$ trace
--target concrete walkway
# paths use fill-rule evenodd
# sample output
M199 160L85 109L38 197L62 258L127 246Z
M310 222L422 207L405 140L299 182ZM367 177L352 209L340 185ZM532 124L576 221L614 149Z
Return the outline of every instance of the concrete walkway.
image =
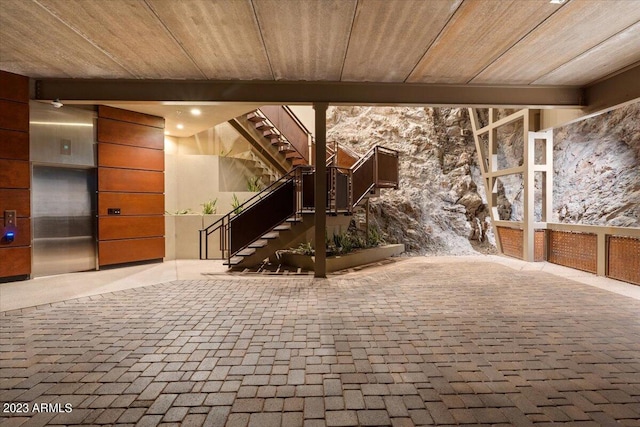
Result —
M12 307L0 314L0 394L2 425L207 425L211 426L470 425L640 425L640 300L636 287L589 276L587 285L558 275L567 272L547 264L528 264L500 257L419 257L319 280L304 276L228 276L217 263L176 262L114 270L33 280L22 284L36 291L31 297L16 284L0 284L1 307ZM41 289L56 296L49 288L64 289L65 300L57 303L37 295ZM14 413L18 407L4 403L25 403L28 413ZM34 405L59 412L35 413ZM585 281L582 273L574 273L576 278ZM33 299L12 302L16 297Z

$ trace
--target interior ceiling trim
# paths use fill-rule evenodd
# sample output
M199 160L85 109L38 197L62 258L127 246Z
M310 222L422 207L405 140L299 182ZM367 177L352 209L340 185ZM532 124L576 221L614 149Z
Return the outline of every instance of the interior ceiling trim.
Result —
M293 104L325 103L351 105L418 105L441 106L525 106L533 108L554 107L583 107L583 90L577 87L533 86L449 85L392 83L255 81L151 80L55 79L38 79L36 83L36 99L44 100L116 102L121 101L171 101Z

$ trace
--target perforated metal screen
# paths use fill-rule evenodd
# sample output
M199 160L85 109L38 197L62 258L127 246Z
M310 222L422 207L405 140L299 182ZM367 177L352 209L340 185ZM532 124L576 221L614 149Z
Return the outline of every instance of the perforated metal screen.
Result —
M597 236L594 234L567 232L550 230L548 261L557 264L593 273L597 273Z
M608 246L608 269L607 276L616 279L640 285L640 239L636 238L615 236L609 236L607 240Z

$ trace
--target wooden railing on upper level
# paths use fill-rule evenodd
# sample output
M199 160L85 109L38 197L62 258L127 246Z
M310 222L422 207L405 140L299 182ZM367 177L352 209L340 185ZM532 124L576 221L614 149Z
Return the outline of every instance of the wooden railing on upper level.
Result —
M347 148L341 146L336 142L327 145L327 166L334 166L344 168L351 168L357 161L359 157L358 154Z
M292 146L302 157L309 164L309 142L310 134L293 113L287 106L279 105L267 105L260 107L260 110L269 121L279 130L281 134L285 136Z

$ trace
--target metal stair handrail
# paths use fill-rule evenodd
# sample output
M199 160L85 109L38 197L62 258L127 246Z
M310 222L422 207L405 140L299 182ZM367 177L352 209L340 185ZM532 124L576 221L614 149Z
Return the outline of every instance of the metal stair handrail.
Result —
M232 218L241 214L256 203L269 195L274 190L288 181L296 178L304 170L309 169L310 166L302 165L296 167L255 195L210 225L200 230L200 259L208 259L208 237L216 231L222 229L220 237L221 248L223 252L223 258L225 250L227 254L228 261L233 255L229 249L229 237L227 232ZM203 255L203 236L205 241L204 248L205 252Z
M209 235L220 229L220 250L231 266L231 257L248 247L266 233L270 232L286 219L301 215L306 206L303 197L306 186L303 177L315 174L315 167L307 165L299 165L255 195L210 225L200 230L200 259L209 259ZM337 214L338 212L349 213L353 212L353 208L361 202L373 188L379 187L394 188L398 187L397 171L398 151L380 146L374 146L350 168L327 166L328 178L326 212ZM267 221L262 229L249 217L241 217L249 212L255 215L253 208L269 197L273 200L281 200L274 210L270 211L273 217ZM385 157L387 166L395 166L395 170L384 175L392 179L380 180L378 161ZM284 211L276 208L289 205L293 204ZM231 237L239 232L239 242ZM368 161L373 161L366 168L362 169ZM248 234L240 232L241 230L248 231ZM231 232L237 226L236 233ZM203 255L203 238L205 238ZM358 181L359 188L355 190Z
M370 191L377 187L381 186L381 180L379 179L380 171L379 162L380 164L380 156L399 158L399 152L397 151L383 146L375 145L350 168L352 176L358 173L363 166L370 160L373 158L373 167L370 181L363 191L359 194L351 194L352 208L358 205L366 196ZM394 182L384 182L384 187L390 187L397 188L398 184L397 180ZM352 185L352 192L355 187L355 185ZM396 167L396 176L397 174L397 165Z

